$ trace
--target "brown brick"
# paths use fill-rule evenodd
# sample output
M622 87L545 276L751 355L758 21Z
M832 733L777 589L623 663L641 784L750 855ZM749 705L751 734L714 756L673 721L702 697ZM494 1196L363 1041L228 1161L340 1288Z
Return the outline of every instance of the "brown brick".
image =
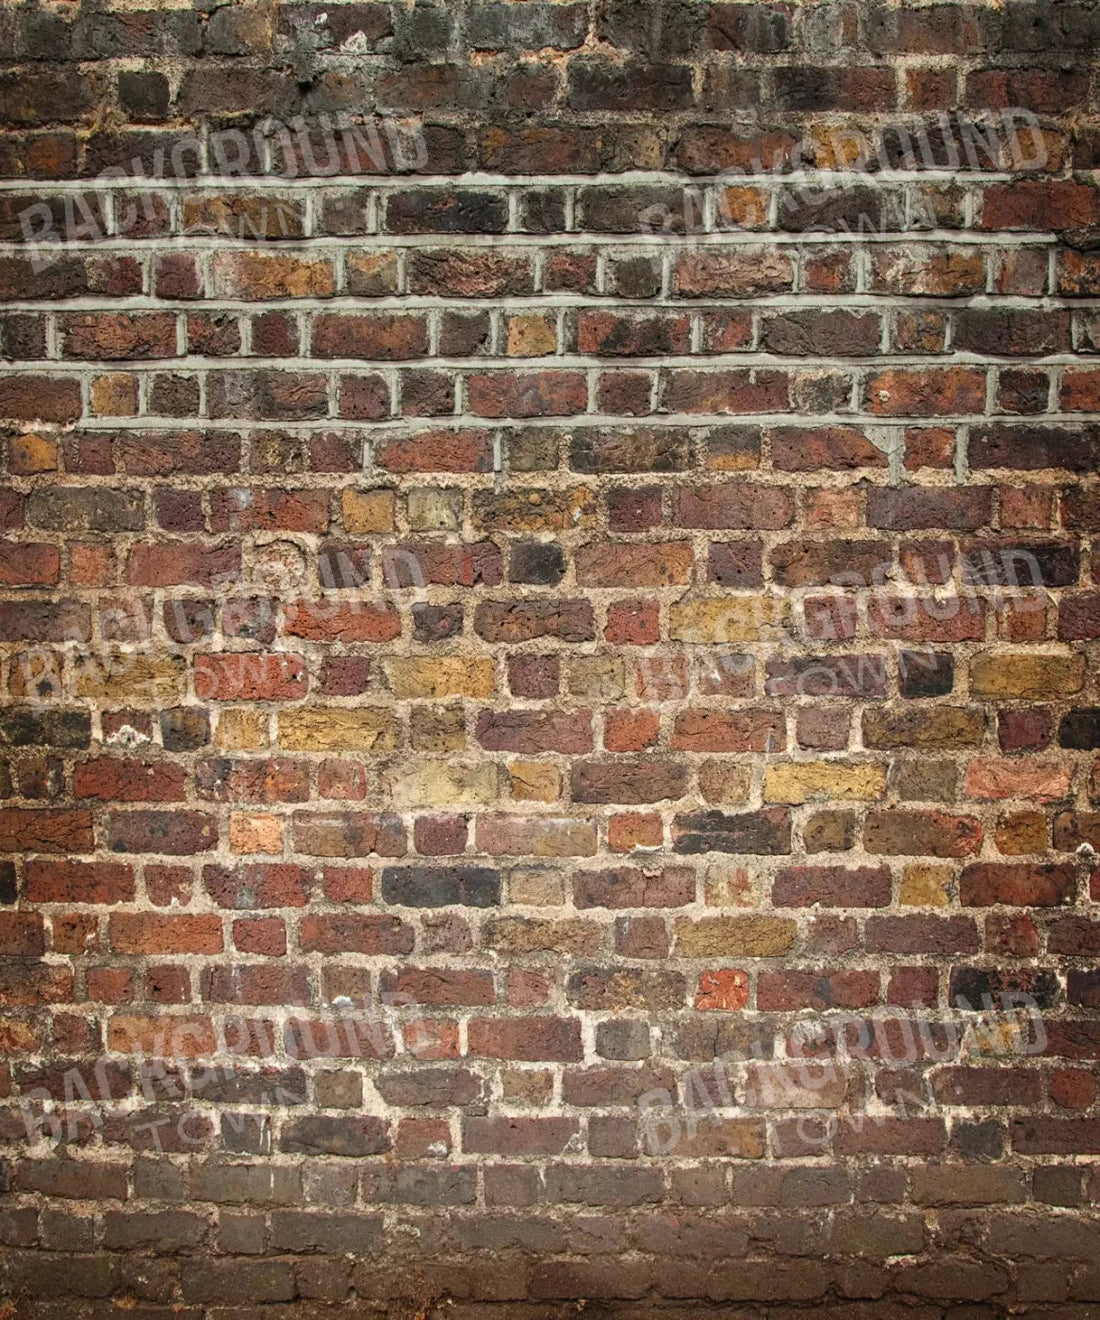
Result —
M899 810L869 813L864 828L864 843L869 852L891 855L952 857L966 857L978 851L982 835L980 823L975 818L938 812L927 813Z
M111 904L131 901L136 893L133 868L123 864L35 859L27 862L25 867L23 897L30 902Z
M509 1059L575 1062L582 1058L579 1019L529 1017L510 1019L473 1018L469 1024L469 1048L472 1055Z
M1025 863L990 863L964 866L960 883L960 902L966 906L991 906L995 904L1006 904L1012 906L1050 906L1071 901L1076 891L1076 873L1071 864L1032 865Z
M889 906L892 886L890 873L886 868L802 867L785 868L777 873L772 889L772 902L779 907L807 907L815 905L844 908L877 908Z
M218 834L217 822L213 816L197 811L149 811L112 812L108 826L108 846L116 852L153 853L176 855L189 855L207 851L216 845Z
M893 1320L1087 1310L1094 1293L1100 962L1100 720L1092 650L1100 635L1098 192L1100 133L1089 117L1096 31L1089 5L584 4L151 6L7 6L0 25L10 65L0 77L0 298L0 415L0 651L0 1188L5 1297L48 1320L117 1310L313 1317L351 1303L381 1311L652 1308ZM995 1014L1026 994L1042 1016L1023 1037ZM1011 107L1039 116L1034 134L1000 131Z

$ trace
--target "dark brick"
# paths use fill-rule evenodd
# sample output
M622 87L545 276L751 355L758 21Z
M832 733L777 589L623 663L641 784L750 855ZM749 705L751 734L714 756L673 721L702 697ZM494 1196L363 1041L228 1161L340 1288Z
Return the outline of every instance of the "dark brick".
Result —
M1076 750L1090 750L1100 748L1100 707L1080 707L1067 712L1062 718L1058 727L1058 746Z
M510 551L509 568L509 580L513 582L541 586L556 586L565 574L565 557L561 546L553 543L526 542L513 544Z
M421 867L386 867L382 873L382 892L385 902L416 907L437 907L454 904L485 908L499 905L501 901L501 877L499 871L483 867L427 866Z
M791 852L791 826L789 812L784 808L767 808L761 811L736 815L729 815L714 811L676 816L673 825L673 847L675 852L687 854L713 851L765 855L785 854Z
M899 684L899 695L906 698L929 698L948 695L952 692L954 684L954 658L950 653L927 651L903 651L898 656Z
M390 1148L388 1126L383 1120L370 1116L333 1117L322 1115L303 1115L283 1123L280 1139L280 1149L287 1153L311 1155L328 1155L348 1157L359 1157L382 1153Z

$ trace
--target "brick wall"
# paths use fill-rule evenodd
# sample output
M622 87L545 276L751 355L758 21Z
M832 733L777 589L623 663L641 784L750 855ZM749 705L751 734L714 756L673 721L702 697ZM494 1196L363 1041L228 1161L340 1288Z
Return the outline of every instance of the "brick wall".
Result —
M775 1318L818 1303L835 1317L1088 1319L1100 1304L1100 877L1100 650L1098 126L1093 4L573 3L83 4L0 8L0 416L0 1047L0 1316L198 1320L360 1313L536 1316L581 1299Z

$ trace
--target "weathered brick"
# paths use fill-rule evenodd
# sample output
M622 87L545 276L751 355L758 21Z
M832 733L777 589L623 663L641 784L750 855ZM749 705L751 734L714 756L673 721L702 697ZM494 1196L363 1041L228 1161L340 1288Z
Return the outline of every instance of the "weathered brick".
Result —
M791 827L789 811L781 807L770 807L754 813L730 815L715 811L676 816L673 826L673 848L677 853L723 852L767 855L784 854L791 852Z
M143 852L176 855L186 855L205 852L217 843L218 829L215 818L199 811L149 811L112 812L108 828L108 846L115 852Z
M322 1313L355 1297L369 1310L659 1306L869 1319L1087 1310L1093 1294L1099 924L1100 732L1092 648L1100 638L1096 221L1100 136L1088 117L1098 31L1089 4L806 6L725 3L325 4L137 8L11 6L1 17L0 138L1 353L0 520L0 955L0 1135L4 1288L19 1313Z
M331 1117L320 1115L305 1115L294 1119L284 1126L280 1142L281 1149L290 1153L355 1157L377 1154L388 1149L390 1143L386 1124L377 1118L370 1116Z
M114 904L133 900L135 893L134 868L123 864L36 859L28 861L25 866L23 896L29 902Z
M802 866L787 868L778 872L772 888L772 902L779 907L807 907L811 906L879 908L889 905L891 893L891 876L887 868L859 868Z
M1071 900L1076 888L1076 876L1073 866L1066 864L1031 865L1024 863L980 863L964 867L960 883L960 903L969 906L991 906L999 903L1014 906L1051 906Z
M976 853L981 845L982 829L979 821L972 817L953 815L941 812L920 812L901 810L870 812L864 826L864 843L869 852L890 855L964 857Z
M468 1025L470 1054L505 1059L575 1062L582 1058L579 1019L539 1017L509 1019L473 1018Z
M499 905L501 893L500 872L490 868L453 866L386 867L382 873L382 893L386 902L415 907L437 907L458 903L479 908Z
M8 853L34 852L55 853L84 853L93 851L93 830L91 813L85 810L56 808L20 808L11 807L0 809L0 851Z

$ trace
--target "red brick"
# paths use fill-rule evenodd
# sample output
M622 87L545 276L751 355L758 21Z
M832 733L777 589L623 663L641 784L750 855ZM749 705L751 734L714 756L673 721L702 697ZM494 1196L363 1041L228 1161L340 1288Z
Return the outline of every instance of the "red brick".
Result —
M81 398L79 381L71 377L45 377L37 375L9 375L0 381L0 417L20 421L41 421L60 424L69 424L78 420L81 414Z
M574 904L581 909L596 907L619 908L661 908L682 906L694 902L696 887L694 871L686 867L647 870L641 867L621 866L613 870L575 872L573 880Z
M316 951L329 954L343 952L407 954L412 950L412 930L404 923L392 916L338 915L325 916L317 915L303 918L299 925L299 939L304 952Z
M583 372L561 370L523 373L492 373L471 375L466 382L469 411L477 416L494 418L566 415L584 412L587 402L587 383Z
M700 709L680 712L676 717L670 745L672 749L700 752L771 752L784 750L786 746L785 723L781 714L765 711L727 711Z
M269 654L223 652L215 654L197 654L194 659L194 685L196 697L201 701L257 701L292 700L304 696L309 688L306 663L302 656L287 653Z
M330 492L326 490L288 490L249 487L215 491L211 495L210 528L216 532L284 531L297 532L323 532L328 528L330 513Z
M1052 906L1072 900L1076 890L1076 874L1072 864L990 863L971 864L963 869L960 885L960 902L965 906L991 906L998 903L1016 906Z
M772 902L777 907L807 907L817 905L844 908L881 908L890 904L892 886L890 873L886 868L801 866L782 869L777 873L772 889Z
M238 580L241 570L241 552L239 546L227 546L215 548L187 545L136 544L131 548L128 564L127 582L132 586L147 587L186 586L213 586Z
M166 761L146 762L103 756L74 766L73 791L76 798L94 798L102 801L151 802L177 802L185 799L185 776L183 767Z
M762 1011L791 1011L809 1007L822 1011L833 1008L853 1009L875 1005L880 999L879 973L875 971L837 970L830 972L795 971L760 972L757 983L757 1007Z
M954 368L929 368L921 370L895 369L878 373L865 381L865 405L871 413L882 416L933 416L956 414L983 413L985 404L985 373L978 369L958 367Z
M607 711L604 722L604 747L612 752L639 752L656 744L659 728L659 722L655 712Z
M184 953L218 953L223 947L221 919L214 915L188 915L130 914L114 913L110 919L110 943L114 952L145 954Z
M109 904L132 901L136 895L133 868L126 864L30 859L25 866L23 897L28 902Z
M282 907L302 907L307 904L312 886L312 873L308 868L288 863L248 863L234 869L218 865L204 866L202 875L204 888L219 907L242 910Z
M373 605L367 602L338 602L299 600L286 602L284 631L289 635L318 641L381 642L392 640L401 634L401 617L397 610L384 605Z
M93 851L94 845L91 813L86 810L2 808L0 812L0 853L38 852L53 853L85 853Z
M0 586L52 586L58 583L60 575L60 554L57 546L31 542L6 542L0 546Z
M384 1002L396 1005L425 1004L438 1007L493 1004L495 997L493 974L487 971L455 970L442 968L424 969L405 967L392 972L383 972L379 988Z
M21 911L0 911L0 953L6 956L31 957L42 954L45 949L42 917L36 913Z
M1056 181L1048 188L1037 181L1027 180L990 186L985 190L982 201L982 226L986 229L1032 229L1037 230L1082 228L1096 223L1098 209L1096 188L1071 181Z
M578 1062L583 1057L579 1020L550 1017L525 1017L521 1018L472 1018L468 1026L470 1055L516 1060Z
M864 844L869 852L891 855L914 856L965 857L976 853L981 846L982 831L980 823L972 817L952 815L948 813L895 810L869 813L864 828Z
M107 1041L109 1049L121 1052L142 1054L158 1058L190 1058L215 1054L216 1038L211 1018L202 1015L149 1017L137 1015L113 1014L107 1025Z
M64 355L76 358L111 360L175 357L176 352L175 316L170 313L122 314L118 313L67 314L59 319Z
M591 712L584 710L570 713L523 711L499 712L484 710L479 713L476 723L476 736L479 743L488 750L536 754L549 751L572 754L588 752L594 749Z
M360 358L378 361L402 360L426 356L428 346L427 323L423 315L391 315L378 313L366 315L325 314L314 317L312 345L314 353L321 358Z
M672 413L730 415L786 411L790 402L790 380L785 372L773 370L703 371L686 368L672 368L667 371L662 396L663 408Z
M271 917L242 918L233 922L233 941L235 949L240 952L270 956L280 956L286 953L287 941L285 922L280 918Z
M659 603L654 601L614 601L608 605L608 620L604 635L606 640L614 645L649 645L659 641L660 635Z
M492 440L489 432L481 430L447 431L442 430L425 432L406 438L394 438L383 443L377 453L377 462L389 471L399 473L432 472L482 472L491 470L493 459Z
M197 811L151 811L112 812L108 824L108 845L114 852L156 853L174 855L190 855L210 850L216 845L218 837L217 821L213 816Z

